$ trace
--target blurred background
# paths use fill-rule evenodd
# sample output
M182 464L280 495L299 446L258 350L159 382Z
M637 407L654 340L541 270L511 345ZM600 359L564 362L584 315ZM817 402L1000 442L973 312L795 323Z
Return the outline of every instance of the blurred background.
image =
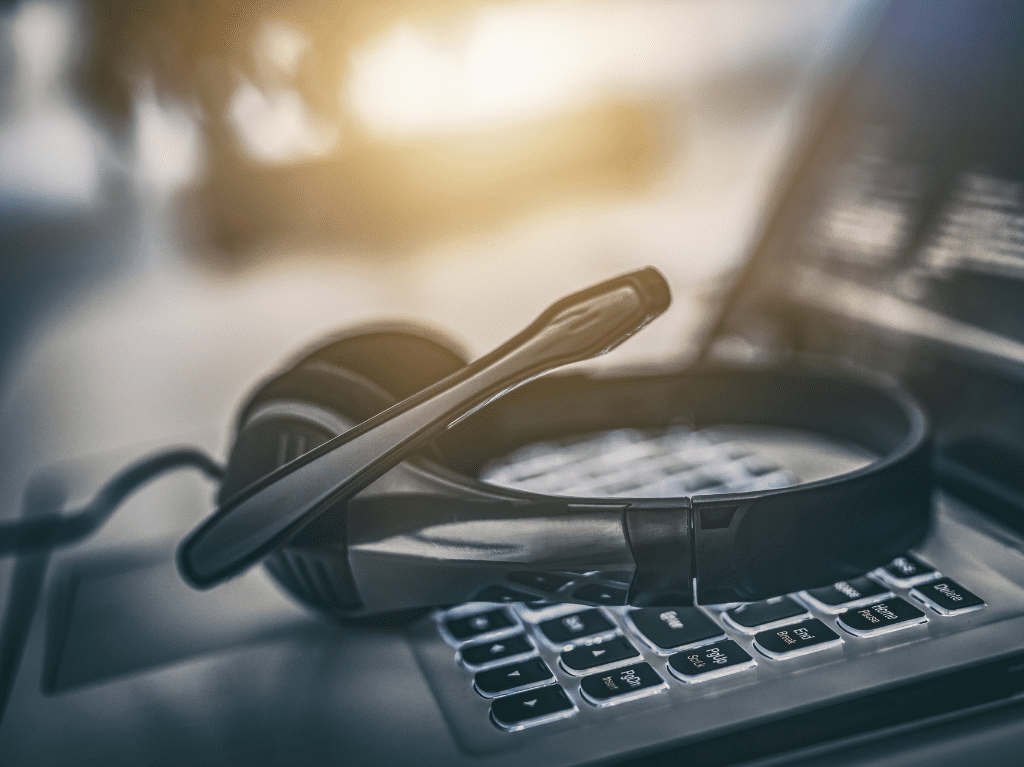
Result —
M648 263L664 271L676 300L665 316L600 364L684 366L751 244L824 76L857 45L857 31L879 4L862 0L613 0L293 2L25 0L0 3L0 497L3 517L14 513L23 484L38 467L71 457L197 440L223 456L235 407L250 387L302 347L335 328L375 319L413 320L449 333L475 357L505 339L563 293ZM155 534L172 523L155 511L134 533Z

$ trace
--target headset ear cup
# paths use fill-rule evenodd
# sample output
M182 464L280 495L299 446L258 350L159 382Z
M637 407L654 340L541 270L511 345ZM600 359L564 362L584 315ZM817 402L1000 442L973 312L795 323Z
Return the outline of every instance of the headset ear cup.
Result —
M463 349L440 333L413 325L396 323L371 325L356 328L333 340L307 355L300 364L319 362L350 370L374 382L393 395L396 401L401 401L457 371L469 363Z
M356 327L306 355L295 370L329 370L339 375L371 382L387 395L387 401L380 399L377 407L367 410L365 396L360 403L340 402L336 397L325 403L340 414L358 423L460 370L469 363L464 351L453 341L433 330L409 324L391 323ZM424 447L423 452L435 460L444 462L446 434Z
M409 325L377 325L353 329L308 352L290 369L266 381L250 395L239 415L237 437L220 492L222 501L294 457L294 448L278 450L271 455L271 444L254 444L247 427L253 414L272 403L301 402L330 411L351 425L358 424L467 365L461 350L453 343L439 334ZM323 436L319 443L335 434Z
M263 383L248 399L239 415L239 428L219 495L221 502L298 456L463 367L467 363L455 345L429 332L417 333L410 326L375 326L354 330L306 354L287 371ZM343 553L347 535L345 505L327 511L293 538L287 546L271 554L264 563L273 575L299 601L336 618L348 620L348 613L361 604Z
M222 503L239 491L291 460L392 405L396 400L391 394L371 380L344 368L300 364L296 367L263 383L250 397L240 413L236 438L229 457L226 473L219 490L219 499Z
M292 460L349 429L363 416L368 417L393 403L394 398L375 383L351 371L300 364L260 386L247 402L240 416L238 433L231 451L218 499L222 505L240 491ZM281 586L302 604L338 619L345 619L350 612L359 608L361 601L344 553L347 540L347 504L334 504L286 544L266 557L264 564Z
M271 401L295 400L328 409L353 424L358 424L464 367L468 362L459 346L437 333L406 324L376 324L353 329L304 354L290 370L265 382L249 398L239 414L238 422L240 430L254 412ZM427 452L440 459L436 447L428 446ZM241 489L226 482L231 491ZM229 466L228 479L234 479ZM259 478L249 476L249 483Z

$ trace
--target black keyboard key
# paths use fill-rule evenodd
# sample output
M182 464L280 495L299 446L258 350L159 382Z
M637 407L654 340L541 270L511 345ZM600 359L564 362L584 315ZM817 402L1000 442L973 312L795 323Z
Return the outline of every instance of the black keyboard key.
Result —
M755 667L756 663L750 654L734 641L726 639L715 643L678 653L670 657L669 662L670 671L681 680L688 683L696 683L735 673Z
M760 632L755 635L754 646L763 654L772 659L789 659L841 645L844 641L838 634L818 619L811 619L802 622Z
M800 597L812 607L826 613L837 614L849 609L872 603L893 595L889 589L866 575L846 581L841 581L832 585L800 592Z
M979 597L949 578L940 579L919 585L910 592L913 597L939 614L945 616L953 616L980 609L985 606L985 602Z
M474 671L481 670L517 660L536 654L536 649L525 635L520 634L490 642L463 646L457 655L457 659L469 670Z
M543 592L552 594L571 582L571 577L558 573L538 571L518 571L507 574L506 579L514 583L536 589Z
M554 649L567 650L581 642L588 642L614 635L617 631L615 625L599 610L595 608L568 614L541 622L539 626L544 636L551 644Z
M626 590L594 583L590 583L581 586L573 591L571 595L571 601L613 606L626 604L627 594Z
M612 671L593 674L581 679L581 696L596 707L604 707L662 692L669 686L648 663L642 662Z
M482 602L494 602L499 603L522 602L535 603L538 601L538 597L532 594L500 585L492 584L484 588L475 595L471 601Z
M459 617L450 617L444 620L443 625L449 636L458 642L462 642L487 636L495 636L515 633L519 627L505 609L501 608Z
M626 571L602 571L598 573L599 577L607 581L623 584L627 585L631 583L633 577L633 573Z
M531 624L538 624L547 619L563 615L569 612L583 609L578 605L555 602L541 601L540 602L518 603L511 605L514 611L522 621Z
M724 614L724 619L728 625L745 634L753 634L772 627L784 625L794 618L809 614L806 608L789 597L779 597L771 599L743 605L729 610Z
M894 597L876 604L852 609L840 615L837 622L840 627L849 633L861 637L871 637L926 623L927 619L924 612L900 597Z
M893 560L890 564L874 572L889 585L900 588L909 588L939 577L938 570L910 554L906 554Z
M515 731L569 717L579 710L560 685L553 685L498 698L492 701L490 709L491 718L498 727L508 731Z
M717 623L695 607L676 607L672 608L642 608L628 612L629 620L638 632L657 653L666 654L682 648L694 646L720 637L724 638L725 634Z
M474 678L474 687L482 696L491 698L501 694L521 691L546 684L555 677L543 660L538 657L519 662L478 672Z
M581 646L562 653L560 657L560 663L569 674L582 675L600 669L617 665L627 660L640 658L640 653L625 637L619 636L596 644Z

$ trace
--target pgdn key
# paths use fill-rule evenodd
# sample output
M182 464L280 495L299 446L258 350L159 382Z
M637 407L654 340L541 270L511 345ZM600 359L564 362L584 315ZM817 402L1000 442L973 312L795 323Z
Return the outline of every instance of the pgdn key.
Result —
M610 706L661 692L667 689L668 685L647 662L629 665L615 670L593 674L582 679L581 684L581 695L589 703L598 707Z

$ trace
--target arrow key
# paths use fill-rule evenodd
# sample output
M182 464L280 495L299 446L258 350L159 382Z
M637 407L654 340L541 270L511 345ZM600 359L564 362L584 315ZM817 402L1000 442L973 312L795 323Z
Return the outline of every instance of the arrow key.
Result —
M580 676L613 667L624 661L639 658L640 654L627 638L618 636L596 644L580 646L562 653L560 657L560 664L564 670L573 675Z
M537 654L535 647L526 636L521 634L490 642L463 646L457 654L457 659L468 671L479 671L521 660Z
M493 722L502 729L509 731L515 731L569 717L579 710L560 685L551 685L537 689L497 698L491 703L491 717Z
M524 661L478 672L474 678L474 687L479 694L487 698L492 698L498 695L526 690L547 684L555 677L541 658L535 657Z
M627 604L627 590L594 583L590 583L579 587L572 592L571 597L572 601L602 605L618 606Z

